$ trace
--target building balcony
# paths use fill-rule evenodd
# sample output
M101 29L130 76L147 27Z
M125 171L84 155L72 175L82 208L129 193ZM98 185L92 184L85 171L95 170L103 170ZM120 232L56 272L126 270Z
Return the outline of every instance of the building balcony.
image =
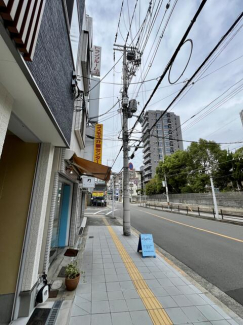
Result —
M151 170L152 165L153 164L149 163L145 165L144 170L145 171L147 171L149 168Z
M145 176L152 175L152 171L153 170L149 169L144 172L145 178L147 177Z
M152 152L148 151L144 154L143 158L145 161L147 157L151 158L150 155L151 157L151 153Z

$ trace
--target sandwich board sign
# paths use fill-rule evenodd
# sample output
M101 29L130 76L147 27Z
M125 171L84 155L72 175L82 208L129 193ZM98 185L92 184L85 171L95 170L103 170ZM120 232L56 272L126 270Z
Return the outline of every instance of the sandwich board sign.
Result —
M154 257L155 259L156 255L154 245L153 238L152 234L140 234L139 237L139 241L138 245L137 252L142 251L142 257Z

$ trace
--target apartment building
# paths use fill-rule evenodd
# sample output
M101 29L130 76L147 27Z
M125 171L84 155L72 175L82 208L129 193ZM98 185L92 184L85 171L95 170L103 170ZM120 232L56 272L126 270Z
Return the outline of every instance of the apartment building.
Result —
M183 150L182 135L180 125L180 117L172 112L168 112L158 121L153 129L149 133L149 131L156 121L161 115L164 112L161 110L150 110L145 113L144 121L142 125L142 130L144 147L143 151L144 173L144 184L154 177L159 161L163 161L164 156L170 155L179 150Z

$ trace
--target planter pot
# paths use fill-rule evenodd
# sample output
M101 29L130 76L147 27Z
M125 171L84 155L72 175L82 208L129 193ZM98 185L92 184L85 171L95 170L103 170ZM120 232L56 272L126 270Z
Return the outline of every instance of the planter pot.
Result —
M80 273L76 278L72 279L65 278L65 282L66 288L68 291L72 291L75 290L79 282L80 278Z

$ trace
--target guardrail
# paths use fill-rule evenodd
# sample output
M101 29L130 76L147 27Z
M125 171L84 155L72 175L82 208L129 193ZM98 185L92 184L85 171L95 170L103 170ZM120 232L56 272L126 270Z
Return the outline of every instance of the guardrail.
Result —
M195 215L201 217L204 215L214 216L213 217L215 220L216 218L215 208L209 208L191 207L189 205L185 206L174 204L161 204L163 203L158 204L154 203L152 204L149 202L143 202L139 205L146 208L153 208L156 210L163 210L171 212L175 212L188 215ZM219 215L221 216L222 220L233 219L240 219L241 222L243 222L243 215L236 214L226 211L222 209L219 209Z

